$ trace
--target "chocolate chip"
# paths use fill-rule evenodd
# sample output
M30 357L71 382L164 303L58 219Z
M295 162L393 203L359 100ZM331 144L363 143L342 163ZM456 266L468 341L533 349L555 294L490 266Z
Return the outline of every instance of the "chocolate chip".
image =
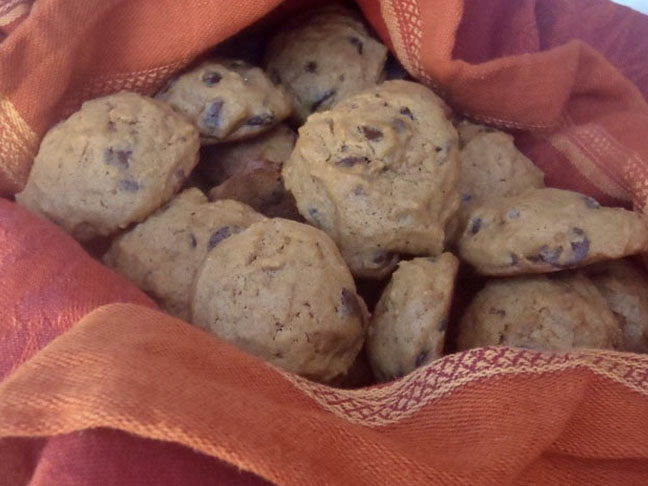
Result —
M514 253L510 253L511 265L517 265L517 264L519 261L519 257Z
M123 150L117 149L117 150L112 147L108 147L104 153L104 160L107 165L115 166L126 170L129 166L130 159L132 155L132 150Z
M224 104L224 100L216 100L209 104L202 119L202 122L206 127L214 129L218 128L220 126L221 118L221 112Z
M133 180L126 179L124 180L119 181L119 189L122 190L130 192L135 192L139 190L140 186L138 182Z
M322 104L331 98L336 94L336 90L329 90L317 96L315 100L311 106L311 111L315 112L319 109Z
M402 115L406 116L412 120L413 121L415 121L415 118L410 108L405 106L406 107L401 107L400 111L398 112Z
M490 307L489 312L490 315L496 315L500 317L504 317L506 316L506 312L502 309L494 308L495 307Z
M208 86L212 86L220 82L222 78L221 74L215 71L208 71L203 74L202 79L203 83L207 85Z
M340 147L340 151L343 152L347 152L348 148L348 145L344 144Z
M359 55L363 55L363 44L361 40L354 36L350 36L352 37L349 37L349 42L356 47L356 49Z
M571 242L572 258L569 263L572 264L578 263L583 261L588 255L590 247L590 241L583 230L579 228L572 228L572 233L579 239Z
M429 351L425 350L422 350L418 355L415 362L415 367L419 367L423 365L428 361L429 355Z
M407 127L407 125L402 119L398 118L397 118L393 120L392 125L395 131L400 132L404 131Z
M467 193L463 193L461 196L461 201L464 202L468 202L472 200L473 198L472 194Z
M448 321L447 317L443 317L439 322L439 326L438 328L440 332L446 332L448 325Z
M212 234L209 239L207 245L207 250L210 251L215 247L221 242L234 234L240 233L245 228L238 226L226 226L219 229Z
M585 202L586 207L590 209L599 209L601 206L599 202L595 199L589 196L583 196L583 198Z
M482 224L482 219L479 217L475 217L471 222L469 232L474 235L478 233L480 231Z
M308 213L313 220L314 222L319 223L319 211L317 208L311 207L307 209Z
M109 131L114 131L116 130L115 125L115 123L111 120L109 121L108 122L107 127Z
M444 149L443 148L438 146L435 147L435 152L439 153L440 152Z
M345 74L343 73L339 75L338 79L340 82L344 82L345 80Z
M550 264L554 266L558 266L560 257L563 251L563 247L559 246L555 248L552 248L546 245L543 245L538 252L538 256L539 260Z
M310 61L305 64L304 69L307 72L312 73L316 73L318 68L318 67L317 63L313 61Z
M371 141L377 141L382 139L383 135L383 134L380 130L367 126L361 126L360 128L362 132L365 137L366 138Z
M338 160L338 161L334 163L338 166L347 168L352 167L358 164L365 164L365 165L369 163L369 158L362 156L349 156Z
M515 208L512 208L508 210L506 214L507 219L512 220L514 220L519 219L520 215L520 211Z
M265 113L260 115L256 115L252 117L247 120L246 125L251 126L257 126L268 125L274 123L275 119L274 115L270 113Z
M382 265L386 263L390 260L392 259L393 255L392 253L382 250L374 253L372 260L373 263L378 265Z
M191 248L196 248L197 244L197 241L195 236L193 233L189 233L190 243L189 243Z
M355 292L346 288L343 288L341 294L341 309L342 313L345 317L349 317L356 316L362 318L363 314L362 309L357 296Z

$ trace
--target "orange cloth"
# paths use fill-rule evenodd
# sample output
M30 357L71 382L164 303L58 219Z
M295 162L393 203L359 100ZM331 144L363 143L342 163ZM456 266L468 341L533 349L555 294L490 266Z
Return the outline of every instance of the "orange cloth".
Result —
M631 485L648 483L648 357L610 352L583 352L566 355L497 348L475 350L445 357L389 385L354 391L337 390L283 373L180 321L156 311L149 299L84 253L80 246L52 225L0 199L0 376L6 375L0 385L0 484L48 484L42 473L48 448L40 438L103 427L185 446L280 484L464 484L468 485L545 484ZM411 73L438 89L458 112L516 130L518 144L547 172L549 184L585 191L607 202L630 204L643 212L648 192L648 18L603 0L358 0L363 12ZM40 0L0 45L0 194L11 195L23 185L40 138L49 127L78 107L82 100L124 88L150 93L197 55L269 12L280 0L213 1L113 0ZM82 478L66 472L55 484L83 484ZM47 440L59 445L68 435ZM2 7L15 0L0 0L0 23ZM27 459L15 451L32 451Z

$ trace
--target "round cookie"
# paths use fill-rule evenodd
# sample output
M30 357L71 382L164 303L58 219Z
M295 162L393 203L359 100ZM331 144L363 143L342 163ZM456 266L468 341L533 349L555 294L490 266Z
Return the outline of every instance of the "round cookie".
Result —
M235 141L253 137L268 130L287 117L291 111L290 99L281 87L275 86L261 69L239 60L217 60L206 62L172 80L156 97L167 103L196 124L200 132L202 144L208 144Z
M247 172L260 164L267 162L275 164L280 167L290 157L296 141L296 133L284 124L280 124L267 132L253 139L233 143L213 145L204 149L205 153L199 166L200 171L212 185L218 185L242 172Z
M43 139L25 188L16 197L17 201L31 210L47 217L81 240L110 235L134 222L142 221L177 192L198 161L199 137L195 127L163 103L131 92L122 92L85 102L80 110L52 128Z
M458 350L465 350L477 347L498 345L521 347L538 350L567 351L576 348L614 349L620 341L620 327L606 301L593 284L584 275L568 273L552 276L533 276L491 280L475 297L461 319L458 340Z
M441 357L443 352L445 334L456 275L459 263L456 257L449 253L444 253L438 257L418 258L400 263L398 268L393 274L374 311L367 335L367 352L375 375L379 381L387 381L408 374L416 368Z
M501 276L522 274L551 272L585 265L602 260L618 258L648 250L648 227L640 214L620 208L601 207L593 198L574 192L551 188L529 190L521 195L488 199L470 210L467 223L458 245L461 257L476 268L480 274Z
M300 213L311 223L325 230L338 244L353 273L357 276L375 277L385 275L393 268L393 252L420 255L439 255L443 249L445 225L460 205L456 187L459 175L458 141L456 131L446 117L446 107L436 95L420 84L397 80L387 82L343 101L330 111L313 114L299 130L299 136L291 157L284 165L283 174L286 187L293 193Z
M155 298L166 312L189 321L192 286L196 272L207 254L224 239L241 231L251 224L266 219L242 203L227 200L210 203L200 190L193 188L184 191L157 212L131 230L115 239L104 257L104 262Z
M460 142L461 175L458 187L463 205L469 204L486 199L503 196L511 196L523 193L529 189L544 187L544 173L519 151L515 146L513 137L506 133L477 125L461 122L458 127Z
M291 95L296 116L301 124L313 112L330 109L336 102L376 84L384 78L384 69L387 56L387 50L384 45L372 38L361 21L355 17L348 9L337 6L312 10L297 18L271 39L266 55L266 62L268 73L277 83L281 83Z
M621 325L622 335L620 350L641 353L648 353L648 280L643 272L629 261L623 260L607 261L584 268L585 272L606 300L610 308Z
M470 208L476 203L491 198L521 194L529 189L544 187L544 173L537 167L516 148L512 136L492 128L463 121L457 125L460 144L461 174L458 187L461 198L460 209L448 229L448 240L454 243L458 240L465 225Z
M320 381L326 382L346 373L353 363L363 344L368 313L365 304L356 293L353 279L333 242L326 234L308 225L277 218L253 224L246 230L225 240L208 255L197 275L192 307L192 321L221 338L260 358L286 370Z

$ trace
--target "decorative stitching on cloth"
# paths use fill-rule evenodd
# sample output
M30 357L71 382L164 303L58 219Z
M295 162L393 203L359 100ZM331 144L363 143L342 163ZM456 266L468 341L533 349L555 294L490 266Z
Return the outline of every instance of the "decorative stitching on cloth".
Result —
M607 378L645 396L648 396L648 358L604 351L582 351L577 354L542 353L513 348L489 347L446 356L390 384L365 390L342 390L311 382L299 377L282 372L283 376L326 410L348 421L370 427L385 426L402 420L412 415L429 403L467 384L496 376L555 373L584 367L593 373Z
M32 159L35 155L38 144L38 137L9 100L0 94L0 160L2 160L0 167L0 171L3 175L12 185L19 186L23 182L21 176L24 171L24 161Z

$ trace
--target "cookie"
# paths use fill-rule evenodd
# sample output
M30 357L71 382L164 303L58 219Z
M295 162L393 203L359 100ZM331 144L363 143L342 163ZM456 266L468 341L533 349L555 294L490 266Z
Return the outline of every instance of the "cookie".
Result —
M470 210L465 228L458 244L461 257L472 265L481 274L499 276L551 272L585 265L607 259L614 259L648 250L648 228L640 214L620 208L601 207L593 198L574 192L552 188L532 189L521 195L489 199Z
M197 125L201 136L201 142L206 145L216 143L235 141L253 137L270 129L287 117L291 111L291 103L288 96L281 87L275 86L261 69L250 65L243 61L222 59L206 62L172 80L156 97L165 102Z
M199 135L194 126L161 102L131 92L121 92L112 95L85 102L80 110L52 128L44 137L25 188L15 197L19 203L57 223L79 240L110 235L134 222L142 221L177 192L198 161Z
M299 137L290 158L284 165L283 173L285 185L294 195L299 211L306 220L327 232L338 244L345 259L356 276L377 277L385 275L393 268L394 254L437 255L443 251L444 227L459 205L459 196L456 188L460 170L457 132L446 117L446 107L435 94L420 84L395 79L340 102L332 110L311 115L299 131Z
M459 351L477 347L499 345L551 351L566 351L576 348L614 349L620 341L620 326L605 300L591 281L581 274L565 273L549 277L543 275L491 280L479 291L461 319L458 340Z
M248 205L263 214L270 217L283 217L289 219L301 219L292 194L285 189L281 175L281 165L267 160L250 161L243 170L239 171L224 182L209 191L209 200L232 199Z
M619 349L623 351L628 351L640 353L648 353L648 280L644 272L627 260L618 260L607 262L602 262L585 268L584 271L606 300L610 308L621 325L622 337Z
M520 194L530 189L544 187L544 173L519 151L515 146L513 137L496 129L463 121L457 125L460 144L461 174L458 187L461 198L460 209L448 230L448 241L454 244L458 240L465 225L470 208L479 202L490 198Z
M311 113L330 109L336 102L365 89L384 79L384 69L388 51L383 44L372 38L361 21L348 10L341 7L327 7L310 11L295 20L274 36L270 42L266 55L266 64L268 73L274 81L283 85L291 96L296 115L301 125Z
M230 178L242 172L249 172L251 168L255 168L259 165L268 162L281 167L290 156L296 140L296 133L284 124L280 124L267 132L253 139L233 143L213 145L205 148L198 168L203 176L214 186L221 184Z
M126 277L158 301L163 309L174 316L187 320L190 316L190 296L195 275L205 256L226 238L265 218L248 207L235 201L221 201L210 203L200 190L193 188L184 191L157 212L131 230L115 239L104 257L104 262Z
M368 331L367 340L367 351L374 374L379 381L388 381L402 376L425 364L442 356L450 306L459 262L451 253L444 253L438 257L418 258L400 263L397 270L392 274L391 281L384 291L374 311Z
M254 355L284 369L318 381L329 381L348 372L363 344L368 316L365 304L356 293L354 281L332 240L324 233L308 225L277 218L253 224L244 231L220 243L206 258L196 277L192 308L192 322L223 339Z
M515 146L513 136L503 132L462 122L458 127L460 142L461 175L458 186L463 205L467 205L490 198L520 194L530 189L544 187L544 173L519 151Z

